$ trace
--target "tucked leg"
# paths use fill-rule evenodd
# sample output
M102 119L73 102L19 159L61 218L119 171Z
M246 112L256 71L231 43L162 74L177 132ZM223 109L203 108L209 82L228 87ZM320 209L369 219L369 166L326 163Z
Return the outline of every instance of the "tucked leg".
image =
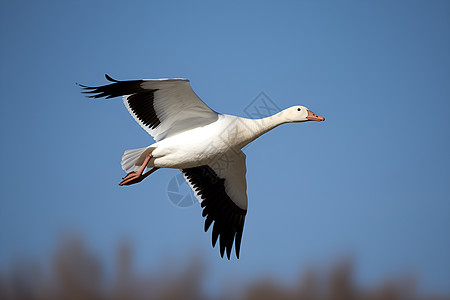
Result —
M119 184L121 186L134 184L140 182L148 176L158 169L159 168L153 168L145 173L144 175L143 172L145 169L152 156L152 153L149 153L146 157L142 165L138 171L136 172L134 171L127 174Z

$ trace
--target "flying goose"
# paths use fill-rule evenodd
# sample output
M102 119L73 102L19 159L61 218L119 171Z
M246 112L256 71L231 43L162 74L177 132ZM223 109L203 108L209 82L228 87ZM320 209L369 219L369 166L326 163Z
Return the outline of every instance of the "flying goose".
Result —
M123 154L121 164L123 169L128 173L120 183L121 186L136 184L160 168L180 169L184 177L194 192L203 209L202 216L206 217L204 229L206 233L213 221L212 238L213 248L219 238L220 244L220 254L223 259L225 251L229 260L234 242L236 255L238 259L247 207L245 155L241 149L263 134L284 123L315 121L324 121L324 117L315 114L303 106L293 106L271 116L260 119L250 119L214 112L193 92L188 79L161 79L118 81L105 74L106 79L113 83L101 86L92 87L79 84L91 98L112 98L122 96L125 106L136 121L153 137L156 142L144 148L127 150Z

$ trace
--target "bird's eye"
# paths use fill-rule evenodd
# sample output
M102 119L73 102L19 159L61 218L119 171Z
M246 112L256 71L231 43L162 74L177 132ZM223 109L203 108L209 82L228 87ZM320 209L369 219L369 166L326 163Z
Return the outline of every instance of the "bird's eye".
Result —
M296 109L299 111L301 111L301 108Z

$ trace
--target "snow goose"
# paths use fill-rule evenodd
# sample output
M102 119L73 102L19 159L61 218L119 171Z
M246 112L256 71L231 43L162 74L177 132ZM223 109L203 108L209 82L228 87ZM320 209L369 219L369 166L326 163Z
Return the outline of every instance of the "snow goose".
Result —
M205 219L205 233L213 222L212 237L212 247L219 239L221 258L226 251L229 260L232 247L234 242L236 255L238 259L247 207L245 154L240 150L246 145L263 134L283 123L313 121L324 121L324 117L318 116L303 106L294 106L269 117L260 119L248 119L230 115L220 114L209 108L193 91L188 79L163 79L118 81L105 74L106 79L113 82L107 85L93 87L80 85L91 98L112 98L122 96L125 106L136 121L157 141L146 148L126 150L122 158L121 167L128 173L119 185L131 185L139 182L160 168L171 168L180 169L201 205ZM218 163L223 157L227 157L226 164ZM146 168L150 169L144 174Z

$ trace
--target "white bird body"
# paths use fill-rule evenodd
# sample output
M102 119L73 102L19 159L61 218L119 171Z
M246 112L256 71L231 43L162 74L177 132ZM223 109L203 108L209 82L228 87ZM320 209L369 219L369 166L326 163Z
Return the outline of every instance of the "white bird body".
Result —
M158 142L149 147L156 147L153 152L154 160L152 167L173 168L179 169L195 167L211 163L215 161L217 157L237 146L233 141L226 140L217 134L228 130L233 130L236 124L233 123L234 116L219 115L218 120L211 124L186 131Z
M152 151L152 158L147 166L152 167L181 169L190 168L212 163L222 155L230 151L234 151L238 152L249 143L264 133L281 124L277 118L273 117L260 120L248 119L230 115L219 115L218 120L208 125L185 131L148 146L146 150ZM136 166L140 166L144 158L148 151L144 151L137 162L136 160Z
M146 148L126 150L122 158L122 168L129 173L120 184L127 185L139 182L159 168L171 168L180 169L186 180L193 190L203 209L203 215L206 219L205 224L205 232L214 221L212 236L213 248L220 237L220 250L222 258L225 251L230 259L231 248L234 241L236 254L239 259L240 245L247 206L245 154L240 150L258 137L283 123L312 121L323 121L324 118L316 115L303 106L294 106L269 117L258 119L249 119L214 112L194 93L186 79L169 79L118 81L106 76L113 84L97 87L82 86L95 98L103 97L110 98L122 96L125 105L132 116L157 141ZM146 167L153 169L143 174Z

